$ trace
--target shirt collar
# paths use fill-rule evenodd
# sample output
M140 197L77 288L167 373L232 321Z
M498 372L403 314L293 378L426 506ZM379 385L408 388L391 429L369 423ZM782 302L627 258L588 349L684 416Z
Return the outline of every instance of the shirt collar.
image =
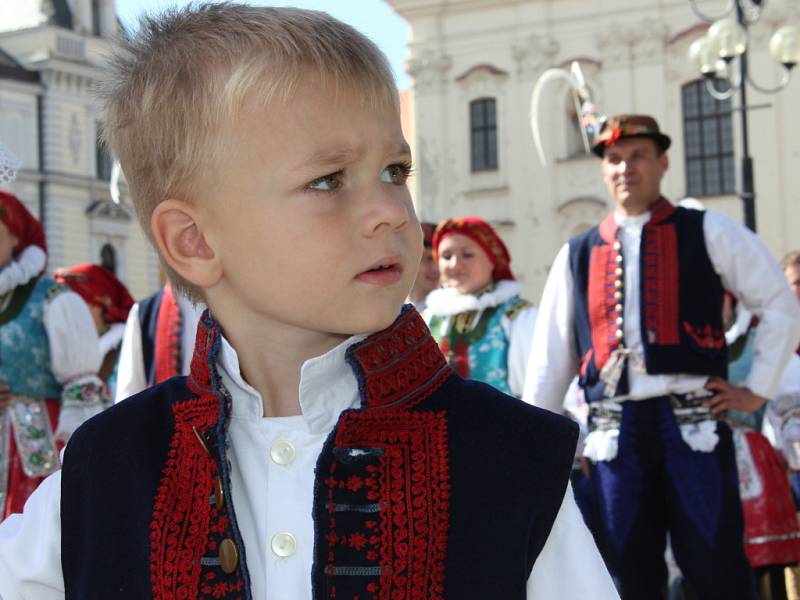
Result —
M647 211L639 215L625 215L618 212L613 213L615 220L618 226L628 229L641 229L651 218L651 211Z
M349 338L323 355L309 359L302 365L299 389L299 399L303 420L309 433L325 433L333 428L340 414L344 410L357 407L359 403L357 380L351 367L345 360L346 351L350 346L364 340L366 336L358 335ZM221 345L218 362L223 383L232 396L232 418L255 420L263 418L263 404L261 394L242 378L237 352L222 335Z

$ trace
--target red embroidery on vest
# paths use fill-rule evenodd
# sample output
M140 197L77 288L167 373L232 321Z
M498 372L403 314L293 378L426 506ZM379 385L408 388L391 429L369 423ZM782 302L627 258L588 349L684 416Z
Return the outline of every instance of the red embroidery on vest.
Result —
M618 253L609 245L593 246L590 257L588 288L588 312L594 352L594 361L597 369L601 369L612 352L619 347L620 341L615 334L617 327L615 321L617 314L615 307L618 303L614 296L616 290L615 283L620 278L614 273L618 265L615 259Z
M164 287L156 323L155 342L155 367L154 382L159 383L181 373L182 366L181 345L181 314L171 284L167 283Z
M409 408L428 396L448 378L452 372L425 323L414 309L404 309L399 318L388 329L370 336L363 342L352 347L348 354L355 361L363 379L364 399L367 407L374 408L393 406L403 403Z
M712 349L719 350L723 348L726 343L724 335L724 330L713 328L709 325L695 327L686 321L683 324L684 329L698 347L706 349Z
M679 324L679 280L677 235L674 223L652 225L652 220L643 228L642 261L642 278L644 329L647 337L648 344L673 345L680 343Z
M154 599L195 598L236 598L244 588L241 567L226 575L217 564L201 564L201 557L217 557L221 539L232 537L232 530L224 506L220 511L211 500L218 474L217 463L197 437L216 426L220 415L220 399L213 390L210 369L212 347L219 341L219 327L205 314L198 326L191 373L186 383L195 397L171 404L175 425L155 502L150 528L150 572Z
M593 350L590 348L585 354L581 360L581 364L579 370L579 376L585 378L589 362L592 358L593 354Z
M362 588L362 594L353 597L400 600L439 600L444 598L450 491L446 418L444 412L417 412L376 410L343 414L334 442L338 448L380 448L383 452L376 462L333 462L324 483L328 491L329 521L325 539L328 545L326 575L334 577L349 565L339 563L341 553L347 548L351 561L354 551L358 557L358 566L380 566L380 574L362 577L352 585ZM336 500L346 490L352 491L353 470L362 470L364 475L357 477L362 504L377 504L381 509L374 514L364 513L361 531L339 532L337 525ZM335 597L335 584L329 588L329 597Z
M219 401L211 397L202 397L191 401L172 404L175 427L155 501L150 529L151 565L151 579L154 599L197 598L200 569L200 560L206 547L211 513L210 497L217 465L198 442L192 428L202 431L215 424L219 410Z

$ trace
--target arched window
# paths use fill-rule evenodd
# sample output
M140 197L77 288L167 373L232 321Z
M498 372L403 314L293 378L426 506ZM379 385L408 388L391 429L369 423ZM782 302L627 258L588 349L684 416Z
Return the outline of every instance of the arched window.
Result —
M682 101L686 170L686 196L699 197L719 195L735 192L736 182L734 158L731 100L716 100L707 92L705 80L700 79L687 84L682 87Z
M496 100L492 98L482 98L470 102L471 163L471 171L474 172L494 170L498 170L497 128Z
M105 268L115 274L116 274L117 263L116 258L116 252L114 248L111 244L105 243L100 250L100 264Z

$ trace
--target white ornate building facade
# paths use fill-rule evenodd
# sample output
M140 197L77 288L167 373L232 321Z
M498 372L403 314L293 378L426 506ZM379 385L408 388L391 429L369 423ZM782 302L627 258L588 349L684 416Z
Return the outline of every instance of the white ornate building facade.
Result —
M510 246L516 274L525 283L530 300L538 301L551 262L560 246L573 235L600 221L611 205L600 175L600 163L594 156L585 154L579 137L572 98L565 88L551 90L547 102L543 136L551 164L544 168L536 156L529 125L530 96L537 78L547 69L579 61L601 109L607 113L640 112L653 114L674 142L669 154L671 164L662 189L672 200L695 195L707 206L741 220L738 177L741 140L737 97L727 103L711 101L687 57L688 48L708 27L692 13L688 0L386 0L412 27L407 68L414 81L414 141L417 170L415 200L421 218L436 221L449 216L476 214L495 224ZM749 113L750 152L754 159L758 231L776 258L800 245L800 73L785 90L774 97L751 92L747 104L764 107ZM800 1L770 0L750 40L750 64L755 78L769 87L779 80L779 67L768 54L769 35L780 25L800 22ZM701 0L700 6L711 13L725 8L723 0Z
M124 195L121 207L111 203L109 193L110 159L98 142L97 112L92 90L99 76L100 67L109 47L108 38L118 30L114 0L4 0L0 16L0 138L23 162L12 190L44 224L49 248L48 270L83 262L93 262L111 267L137 299L153 292L159 284L159 269L156 256L149 247Z

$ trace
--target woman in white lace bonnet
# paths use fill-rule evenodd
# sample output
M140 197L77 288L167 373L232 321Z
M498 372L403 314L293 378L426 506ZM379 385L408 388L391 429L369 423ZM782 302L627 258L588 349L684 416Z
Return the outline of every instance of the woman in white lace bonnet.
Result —
M445 220L437 227L433 236L433 254L438 262L442 287L430 293L426 301L427 307L423 315L440 347L456 371L464 377L486 382L507 393L521 398L524 385L524 379L537 310L521 297L522 287L515 279L510 267L511 258L506 246L491 225L477 216Z

